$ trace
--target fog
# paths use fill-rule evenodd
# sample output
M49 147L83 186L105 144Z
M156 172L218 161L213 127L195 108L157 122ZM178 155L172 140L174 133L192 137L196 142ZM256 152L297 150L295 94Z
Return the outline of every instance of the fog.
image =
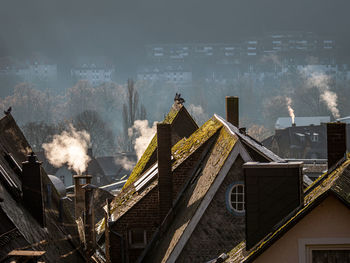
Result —
M0 105L4 110L11 106L13 115L36 150L41 150L41 144L49 142L54 135L68 129L69 123L73 123L77 130L88 130L96 155L107 155L122 151L136 151L132 146L138 139L128 135L128 128L133 127L135 121L146 119L149 124L162 120L171 107L175 93L180 92L186 100L185 105L200 125L215 113L224 115L224 96L240 96L240 125L249 128L258 125L259 130L268 131L259 137L263 138L274 132L274 123L278 117L291 115L292 110L295 116L332 116L332 119L350 115L350 107L345 99L349 97L350 65L349 1L303 0L288 1L282 0L250 0L246 1L228 0L216 1L200 0L98 1L87 0L65 1L51 1L37 0L29 1L5 0L0 2ZM99 80L83 71L92 66L96 69L103 69ZM53 72L49 77L42 78L36 67L37 60L43 65L44 75ZM129 97L127 79L134 79L133 95ZM77 66L82 60L89 61L88 66ZM314 81L316 75L324 82ZM102 74L108 81L101 81Z

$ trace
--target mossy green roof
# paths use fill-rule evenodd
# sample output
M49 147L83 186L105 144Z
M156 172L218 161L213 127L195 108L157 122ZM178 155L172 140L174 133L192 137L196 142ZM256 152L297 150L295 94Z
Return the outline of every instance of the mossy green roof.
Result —
M175 169L202 145L212 137L219 129L223 127L222 123L213 117L210 119L198 129L188 138L184 138L177 143L172 147L172 154L174 158L174 162L172 164L172 169ZM122 193L114 198L111 204L111 208L110 213L113 214L113 220L117 219L142 198L150 190L148 186L141 194L136 192L133 186L133 182L142 175L140 174L132 181L130 181L129 187L123 189ZM105 223L103 218L96 226L98 234L104 231ZM152 141L151 143L148 147L152 146ZM124 209L125 206L128 209ZM116 215L117 209L118 211Z
M311 185L304 191L308 194L304 197L304 205L295 215L290 218L276 230L261 241L254 247L248 251L245 250L245 241L242 242L234 248L228 253L229 257L225 262L250 262L268 248L278 237L284 233L314 207L316 201L320 199L324 194L330 190L342 198L346 202L350 205L350 198L348 190L350 189L350 176L342 176L345 170L349 173L349 169L350 159L348 159L331 172L327 172L322 175Z

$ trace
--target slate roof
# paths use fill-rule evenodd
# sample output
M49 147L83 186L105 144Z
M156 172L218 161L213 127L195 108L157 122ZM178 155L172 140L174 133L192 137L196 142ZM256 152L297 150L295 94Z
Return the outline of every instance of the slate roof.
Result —
M321 176L305 190L304 206L288 218L282 220L275 229L275 231L269 234L257 244L252 249L248 251L245 250L245 242L243 241L228 253L229 257L225 262L251 262L262 253L298 222L322 201L328 194L333 194L347 206L350 207L350 198L349 194L350 190L350 159L346 159L339 163L335 169L325 173Z
M22 187L20 178L21 170L11 168L8 161L4 158L5 154L10 154L20 168L22 162L26 160L26 157L32 150L21 131L10 114L0 119L0 165L2 169L0 176L0 195L4 201L0 203L0 214L7 218L10 223L6 226L11 227L14 234L11 238L7 237L7 233L0 236L0 262L13 248L20 248L26 250L42 250L46 252L42 259L48 262L83 262L84 258L81 253L79 241L75 223L69 212L67 207L63 206L63 224L58 223L58 209L60 196L45 171L41 169L43 185L43 189L47 190L47 185L51 185L51 206L47 207L48 193L44 190L43 194L46 206L45 210L46 222L46 227L42 228L23 205L21 201L21 192Z

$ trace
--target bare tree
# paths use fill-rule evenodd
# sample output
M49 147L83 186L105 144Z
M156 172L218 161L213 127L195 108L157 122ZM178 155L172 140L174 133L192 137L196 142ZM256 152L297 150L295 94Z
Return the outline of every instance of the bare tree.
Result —
M22 126L22 130L29 143L34 151L42 151L42 144L45 143L49 142L55 134L59 132L60 128L60 127L55 125L42 122L29 122Z
M133 151L132 144L132 139L129 135L128 131L134 124L135 120L140 119L146 119L146 110L143 104L139 105L139 94L135 88L133 80L129 79L127 84L127 88L126 101L128 102L123 104L123 135L118 140L119 144L120 142L119 148L124 151L129 151L127 152Z
M104 122L100 116L96 111L91 110L87 110L79 114L74 118L73 123L74 127L78 130L83 130L87 131L90 135L91 142L91 146L93 150L95 156L112 155L115 151L115 143L113 131L109 127L108 123Z

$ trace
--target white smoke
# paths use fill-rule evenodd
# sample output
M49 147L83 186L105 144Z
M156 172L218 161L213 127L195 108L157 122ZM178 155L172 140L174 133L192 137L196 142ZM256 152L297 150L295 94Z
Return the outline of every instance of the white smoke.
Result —
M324 102L335 118L339 118L340 116L339 109L338 111L337 105L338 107L337 100L337 95L335 92L331 91L329 85L330 81L330 77L323 72L321 71L312 71L312 67L309 66L302 70L305 75L306 75L307 79L307 84L308 88L315 87L319 90L321 100Z
M190 104L188 107L188 111L193 118L200 124L204 123L208 118L207 114L204 112L203 108L199 105Z
M293 108L291 106L292 103L292 99L290 97L286 97L286 101L289 114L289 116L290 116L292 120L292 124L296 123L295 122L295 116Z
M129 137L136 137L133 141L134 147L138 160L140 159L149 144L156 132L156 126L157 122L154 122L152 127L149 127L148 120L136 120L131 128L128 129L128 133Z
M126 157L122 157L124 158L119 158L115 159L115 163L118 165L121 165L125 170L130 171L132 170L136 163L135 162L130 160Z
M337 94L334 92L327 90L323 93L321 94L321 98L327 105L327 106L330 110L335 118L340 118L340 114L338 109L337 106Z
M60 167L67 163L69 169L73 169L77 174L82 174L86 169L90 158L87 153L90 142L90 135L85 131L77 131L71 124L68 131L63 131L60 135L55 135L51 143L44 143L42 146L45 152L45 155L49 162L55 167Z

